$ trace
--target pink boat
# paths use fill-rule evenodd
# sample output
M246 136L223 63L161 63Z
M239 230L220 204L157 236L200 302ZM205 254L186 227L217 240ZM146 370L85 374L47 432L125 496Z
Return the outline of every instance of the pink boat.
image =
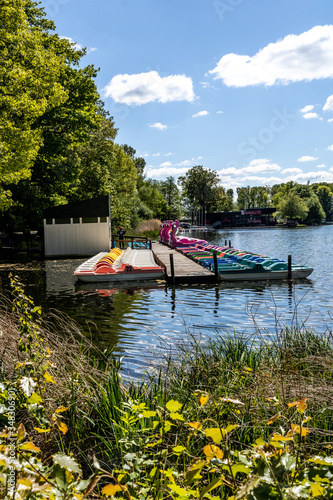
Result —
M175 248L186 247L196 245L206 245L208 241L194 238L180 237L176 237L176 234L180 224L178 220L175 220L172 224L172 230L171 234L170 241L171 246Z

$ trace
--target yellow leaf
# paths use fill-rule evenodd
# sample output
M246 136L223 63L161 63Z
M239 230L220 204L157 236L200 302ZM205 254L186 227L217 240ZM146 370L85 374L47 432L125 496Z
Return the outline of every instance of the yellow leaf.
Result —
M142 413L142 414L144 418L148 418L156 416L157 412L155 411L150 411L144 410Z
M64 434L66 434L68 430L68 428L65 423L61 422L57 422L57 424L59 431L60 431Z
M26 433L24 425L21 422L17 430L17 439L18 441L22 441Z
M47 372L45 372L44 375L44 377L47 382L50 382L56 384L58 383L54 380L53 376L52 376Z
M310 430L308 428L304 427L301 428L299 425L291 424L292 429L294 433L297 433L301 435L301 437L307 436L310 432Z
M303 425L308 422L313 418L310 417L305 418L302 422L302 426Z
M174 420L184 420L184 417L179 413L170 413L169 417L170 415L170 419L171 418Z
M191 428L200 430L201 428L202 430L203 425L202 427L202 423L198 422L189 422L188 424Z
M117 492L122 491L123 491L123 488L119 485L107 484L102 490L102 494L106 496L114 496Z
M230 433L231 432L240 426L237 424L232 424L234 425L229 424L226 428L226 430L225 428L226 433Z
M211 445L206 445L203 449L203 451L207 459L207 462L210 462L213 458L222 459L223 457L223 452L218 446L210 444Z
M60 406L60 407L56 409L55 413L58 414L64 412L68 410L68 407Z
M167 408L169 412L174 413L181 409L182 405L182 404L177 401L173 400L171 400L166 404L166 408Z
M311 492L313 497L323 496L325 492L325 488L318 483L311 483L310 486Z
M284 442L293 440L293 437L286 436L282 436L278 434L274 433L273 432L272 441L280 441Z
M208 428L210 429L205 429L204 432L206 436L211 438L215 443L220 444L221 441L224 436L225 436L226 432L224 429L216 428Z
M186 450L186 447L182 446L177 446L172 449L174 453L179 454L185 450Z
M280 413L276 414L275 416L271 417L269 421L266 424L266 425L270 425L276 421L281 415Z
M39 447L35 446L32 442L26 442L28 443L24 443L20 448L27 451L33 451L37 452L41 451Z
M288 403L289 408L290 407L297 406L297 410L300 414L304 412L307 407L307 403L306 402L307 398L304 398L298 401L294 401L293 403Z
M209 396L208 395L204 395L204 394L200 396L199 401L201 406L204 406L207 402L209 398Z
M18 484L28 487L31 487L32 486L32 482L29 480L25 478L21 478L23 479L18 479Z
M37 427L33 428L37 431L36 432L40 433L38 434L47 433L51 431L50 427L49 429L47 429L35 428Z

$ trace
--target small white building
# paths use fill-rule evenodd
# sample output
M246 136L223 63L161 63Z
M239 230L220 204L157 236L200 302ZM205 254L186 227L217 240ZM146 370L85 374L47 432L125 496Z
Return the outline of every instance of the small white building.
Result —
M104 251L108 252L110 248L111 228L110 201L109 196L103 196L97 198L50 208L44 210L44 239L45 257L54 257L65 256L69 257L84 256L89 256Z

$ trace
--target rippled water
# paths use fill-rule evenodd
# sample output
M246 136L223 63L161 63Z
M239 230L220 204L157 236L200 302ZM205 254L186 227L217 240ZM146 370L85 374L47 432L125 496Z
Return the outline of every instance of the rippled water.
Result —
M66 313L78 322L84 331L89 332L101 347L115 346L116 352L125 354L129 375L138 376L161 343L167 346L185 337L187 331L205 336L214 336L218 332L235 331L253 333L256 325L269 334L274 334L277 324L304 324L315 329L333 328L332 312L333 298L332 290L333 262L332 258L333 236L333 225L324 226L292 229L280 229L274 228L219 231L205 234L207 240L221 244L230 240L233 247L285 259L291 254L295 263L313 265L314 271L309 278L291 284L286 281L278 282L267 282L223 283L216 285L181 285L173 287L162 282L136 283L129 287L91 284L77 284L73 276L73 271L82 260L47 261L41 265L41 269L16 271L26 286L26 290L44 310L56 309ZM8 289L8 270L1 270L0 275L3 293Z

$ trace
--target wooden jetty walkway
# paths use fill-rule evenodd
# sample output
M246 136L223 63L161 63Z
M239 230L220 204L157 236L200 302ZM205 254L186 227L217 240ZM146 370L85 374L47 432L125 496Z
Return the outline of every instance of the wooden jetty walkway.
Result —
M174 283L213 283L217 281L215 274L174 249L159 242L155 243L152 243L152 249L157 263L166 269L166 278ZM172 269L172 260L173 262L173 272Z

